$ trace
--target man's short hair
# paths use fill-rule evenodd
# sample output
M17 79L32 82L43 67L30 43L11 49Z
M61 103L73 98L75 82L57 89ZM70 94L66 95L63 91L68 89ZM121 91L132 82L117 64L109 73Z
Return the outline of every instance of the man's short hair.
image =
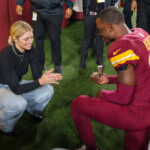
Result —
M124 16L122 12L117 8L113 6L110 6L104 9L99 13L97 18L101 18L99 19L103 22L105 22L113 24L118 24L126 22L124 20Z

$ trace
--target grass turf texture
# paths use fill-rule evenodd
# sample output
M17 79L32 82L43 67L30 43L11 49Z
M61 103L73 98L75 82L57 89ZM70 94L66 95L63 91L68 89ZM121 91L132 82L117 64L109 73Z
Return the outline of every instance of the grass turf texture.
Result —
M100 86L95 83L91 81L90 76L92 72L97 71L96 58L91 56L91 51L89 51L89 55L87 61L87 68L82 70L79 69L80 59L80 51L82 43L84 29L83 28L83 21L75 21L73 22L69 22L69 26L65 29L62 30L61 38L62 44L63 71L63 78L59 85L54 85L55 92L52 99L45 109L43 113L44 120L40 123L34 122L25 112L15 127L16 137L12 138L0 135L0 150L49 150L55 147L70 148L74 148L79 147L83 144L81 140L73 123L70 112L70 105L71 101L81 94L85 94L91 96L95 96L96 91L100 89L104 89L111 90L115 89L115 85L108 85ZM95 138L98 146L103 150L123 150L123 141L124 133L123 131L105 126L91 119L93 125ZM50 43L48 37L45 42L45 46L46 60L45 64L47 70L54 67L51 58ZM116 74L112 66L109 62L107 58L107 52L108 46L104 45L104 63L105 65L104 72L111 75ZM30 69L27 75L23 79L32 79Z

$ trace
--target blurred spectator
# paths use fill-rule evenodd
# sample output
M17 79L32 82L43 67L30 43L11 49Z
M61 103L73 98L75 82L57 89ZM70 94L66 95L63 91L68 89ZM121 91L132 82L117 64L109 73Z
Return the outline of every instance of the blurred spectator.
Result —
M93 39L95 39L95 43L94 48L96 53L97 61L97 65L103 65L103 39L98 34L98 30L97 30L95 21L98 13L106 7L114 4L114 1L112 0L101 1L95 0L82 0L83 4L83 11L84 17L83 15L84 29L84 36L82 45L81 56L80 68L82 68L82 69L86 67L86 60L88 56L88 52L89 48L93 47Z
M149 33L150 33L150 18L149 20L150 12L150 1L148 0L140 0L138 5L137 1L138 2L137 0L132 0L131 9L132 11L136 11L138 6L137 19L137 27L139 27L143 29Z
M133 27L132 24L132 20L131 20L133 13L131 10L131 4L132 0L125 0L124 3L124 7L123 11L125 22L129 29L131 29Z

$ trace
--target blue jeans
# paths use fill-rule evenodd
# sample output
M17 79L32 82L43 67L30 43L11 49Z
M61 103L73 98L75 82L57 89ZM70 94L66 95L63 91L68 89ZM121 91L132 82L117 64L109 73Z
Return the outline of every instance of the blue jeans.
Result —
M12 132L16 124L19 119L23 114L26 109L30 114L35 115L40 115L48 103L51 99L53 95L54 91L53 86L48 84L40 87L32 91L25 93L21 95L17 95L12 92L7 85L0 84L0 130L7 132ZM21 80L20 84L24 84L32 81Z

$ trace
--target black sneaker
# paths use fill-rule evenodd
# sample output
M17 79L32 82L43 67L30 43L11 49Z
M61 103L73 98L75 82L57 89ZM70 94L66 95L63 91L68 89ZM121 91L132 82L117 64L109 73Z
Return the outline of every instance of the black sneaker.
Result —
M59 73L62 74L62 65L55 65L55 70L54 71L55 73Z
M7 136L12 137L16 136L15 135L15 133L13 132L7 132L0 130L0 133Z
M35 120L35 121L40 122L44 119L43 118L41 115L33 115L28 112L26 113Z
M81 63L83 64L80 64L80 68L82 69L86 68L86 64L85 63Z

